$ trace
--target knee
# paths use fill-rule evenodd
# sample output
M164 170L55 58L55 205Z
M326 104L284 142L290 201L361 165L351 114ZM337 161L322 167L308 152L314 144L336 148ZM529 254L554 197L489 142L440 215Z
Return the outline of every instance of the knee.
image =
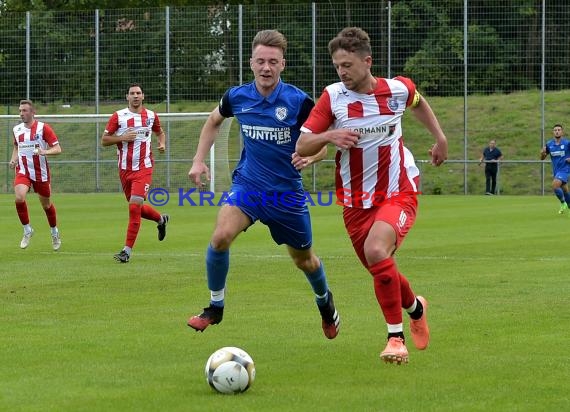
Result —
M216 230L212 236L211 241L210 239L210 244L213 249L217 251L221 251L229 249L233 240L232 235L228 232Z
M50 198L40 198L40 202L43 209L46 210L50 209L52 205Z
M370 245L365 245L364 254L369 266L371 266L391 256L393 251L387 248L380 244L372 244Z
M142 206L144 202L144 200L142 197L136 196L131 196L129 200L129 204L133 204L135 205Z
M318 269L320 265L320 261L317 256L312 253L308 255L298 256L292 256L293 261L296 267L302 271L306 273L313 273Z

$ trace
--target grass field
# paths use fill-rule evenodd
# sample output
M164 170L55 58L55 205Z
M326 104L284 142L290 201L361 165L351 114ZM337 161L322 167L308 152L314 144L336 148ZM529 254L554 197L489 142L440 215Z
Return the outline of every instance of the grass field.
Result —
M11 195L0 195L0 260L0 411L487 411L567 411L570 400L567 384L570 373L570 296L568 239L570 216L558 216L555 197L422 196L418 221L397 255L400 270L409 277L416 292L429 298L432 339L429 349L420 353L410 344L410 364L402 366L381 364L378 355L384 345L386 330L373 293L371 279L357 261L341 223L339 207L312 207L315 247L325 264L342 322L340 335L332 342L324 338L314 301L305 277L294 268L284 249L273 244L265 227L258 224L237 239L233 247L224 321L199 335L185 325L189 315L199 312L209 299L204 273L204 253L214 222L217 208L167 205L159 209L172 217L165 242L157 242L155 224L144 221L130 264L116 264L111 257L122 246L127 219L127 207L120 194L57 194L55 198L63 244L60 252L52 252L47 222L34 194L29 197L30 213L36 233L28 250L19 250L21 231ZM247 393L236 396L217 395L206 385L203 368L209 355L220 346L241 346L253 356L257 370L256 382Z

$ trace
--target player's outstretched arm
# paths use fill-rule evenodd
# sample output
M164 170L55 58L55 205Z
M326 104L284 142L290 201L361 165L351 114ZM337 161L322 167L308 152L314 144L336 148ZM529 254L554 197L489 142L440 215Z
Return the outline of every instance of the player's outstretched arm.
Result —
M430 133L434 137L435 143L429 151L429 153L432 158L432 164L438 166L444 163L448 155L448 144L447 139L436 117L427 100L421 95L420 99L416 106L411 108L412 112L419 121L427 128Z
M155 134L157 135L158 146L157 148L160 153L164 153L166 148L166 135L163 129L161 128L159 133Z
M208 182L210 179L210 173L209 168L205 165L205 160L210 150L214 143L220 128L225 118L220 114L218 106L210 114L202 127L196 152L193 158L193 163L188 174L190 180L197 186L201 186L201 176L205 175Z
M360 135L358 132L348 129L330 129L322 133L318 133L302 132L296 144L296 152L301 156L314 156L320 152L326 145L330 143L335 145L338 149L349 149L357 145Z
M9 165L10 168L13 169L15 168L18 162L18 150L16 145L14 145Z
M324 134L317 134L306 132L302 132L299 138L296 143L295 154L296 152L298 156L303 157L314 156L324 147L329 143L322 135Z
M310 165L318 162L326 157L327 152L327 148L325 145L316 155L303 157L296 152L292 153L292 160L291 162L297 170L301 170L306 167L310 166Z
M198 145L193 160L196 161L204 161L216 139L220 128L225 118L220 114L218 106L209 115L201 130Z

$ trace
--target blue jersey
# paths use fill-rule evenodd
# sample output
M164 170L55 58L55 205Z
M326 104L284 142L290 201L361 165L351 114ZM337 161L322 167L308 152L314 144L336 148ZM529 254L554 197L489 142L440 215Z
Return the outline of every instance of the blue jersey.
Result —
M570 164L566 161L570 156L570 141L563 137L562 137L557 145L555 138L550 140L546 144L546 153L550 155L551 158L552 170L553 175L555 176L560 173L570 173Z
M229 88L220 101L219 110L223 117L236 117L239 123L240 131L244 146L239 162L233 173L233 182L247 186L260 192L286 192L303 190L300 172L291 163L295 147L300 134L300 127L307 118L314 104L313 100L303 91L292 85L280 81L270 96L264 97L257 90L254 82Z

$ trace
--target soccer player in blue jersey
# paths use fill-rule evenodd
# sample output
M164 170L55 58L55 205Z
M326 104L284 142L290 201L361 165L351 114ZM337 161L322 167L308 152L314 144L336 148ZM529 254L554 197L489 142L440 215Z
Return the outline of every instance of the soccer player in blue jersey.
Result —
M570 195L568 189L568 177L570 173L570 141L564 135L563 125L558 124L553 125L553 138L548 141L542 149L540 157L543 161L549 154L551 159L553 179L552 186L554 193L559 200L561 205L559 211L561 215L567 210L570 203Z
M482 152L479 162L479 167L485 162L485 178L486 188L485 195L493 195L497 194L496 190L497 182L497 178L499 167L499 162L503 159L503 155L500 149L496 145L496 140L493 139L489 141L487 148L486 146Z
M201 314L190 318L187 325L199 332L211 325L221 322L223 315L226 282L229 268L229 249L234 239L258 220L267 226L274 241L278 244L285 244L294 263L304 273L314 292L316 303L321 315L323 332L327 338L332 339L338 335L340 319L335 307L323 265L312 249L312 235L310 214L305 199L300 170L326 156L326 148L312 157L300 157L295 152L295 146L300 133L300 127L307 118L314 104L313 100L303 91L281 80L280 75L285 67L286 38L279 31L265 30L257 33L253 40L250 66L255 78L253 82L229 88L222 97L220 103L210 114L202 129L198 145L188 177L200 188L203 174L209 180L209 169L204 161L210 150L224 119L232 116L237 118L244 144L241 158L233 174L232 184L227 200L218 213L217 222L206 253L207 284L210 291L210 303Z

